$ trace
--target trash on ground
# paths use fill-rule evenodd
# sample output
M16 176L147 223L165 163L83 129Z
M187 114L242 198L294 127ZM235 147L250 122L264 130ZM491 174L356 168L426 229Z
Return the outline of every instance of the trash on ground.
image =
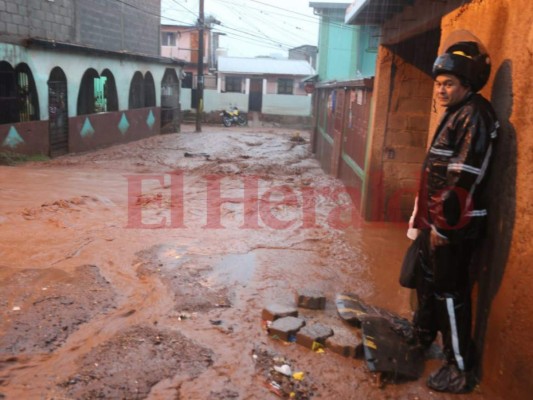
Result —
M290 366L286 364L285 364L281 366L274 366L275 371L276 371L286 376L291 376L292 374L292 372Z

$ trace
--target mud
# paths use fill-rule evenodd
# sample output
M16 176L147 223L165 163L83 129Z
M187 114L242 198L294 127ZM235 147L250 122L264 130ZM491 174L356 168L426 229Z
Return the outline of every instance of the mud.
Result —
M0 326L0 354L18 355L28 353L52 352L63 344L70 334L77 330L80 325L87 322L97 314L104 313L113 306L115 297L111 285L100 275L97 266L85 265L76 268L71 274L52 268L43 271L32 269L15 272L3 269L6 275L0 284L0 307L4 310Z
M359 330L341 321L334 306L335 294L352 291L366 301L410 318L409 291L398 286L398 269L407 244L404 225L362 223L351 215L341 182L325 174L309 152L309 133L281 129L224 128L204 127L202 134L185 129L183 133L164 135L88 153L67 155L47 162L0 168L0 399L275 399L278 395L272 391L273 366L283 360L305 376L298 384L289 380L280 384L300 399L446 399L454 397L429 392L423 380L381 385L359 359L347 358L327 350L320 354L295 343L287 343L270 338L260 317L263 307L275 303L295 306L298 292L317 291L327 297L325 310L298 310L308 324L319 322L345 334L360 337ZM482 387L463 399L484 399ZM440 364L437 360L428 361L424 377Z
M183 381L196 378L202 372L212 364L212 352L204 347L198 345L178 332L160 330L145 326L138 326L129 329L95 348L81 359L79 369L64 382L57 385L64 388L66 393L61 396L77 399L115 399L122 398L126 399L145 398L149 393L152 387L162 380L179 375ZM141 368L129 367L143 365Z

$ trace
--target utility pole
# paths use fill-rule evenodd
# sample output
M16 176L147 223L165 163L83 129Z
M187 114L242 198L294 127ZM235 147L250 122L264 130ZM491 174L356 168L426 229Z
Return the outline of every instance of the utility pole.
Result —
M199 0L199 11L198 26L199 30L198 47L198 58L197 81L197 96L196 119L196 132L201 132L201 117L203 109L203 99L204 77L204 65L203 61L204 55L204 23L205 25L204 16L204 0Z

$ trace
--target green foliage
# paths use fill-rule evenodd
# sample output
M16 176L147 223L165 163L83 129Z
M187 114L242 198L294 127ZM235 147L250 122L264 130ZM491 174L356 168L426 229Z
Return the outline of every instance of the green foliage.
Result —
M27 155L13 152L9 152L3 151L5 152L0 152L0 165L6 165L11 166L28 162L37 162L48 161L50 158L47 156L41 154L35 155Z

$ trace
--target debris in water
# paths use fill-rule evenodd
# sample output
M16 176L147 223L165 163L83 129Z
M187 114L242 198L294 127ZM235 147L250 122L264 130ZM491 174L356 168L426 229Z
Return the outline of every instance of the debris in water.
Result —
M297 297L297 303L298 307L317 310L324 310L326 303L326 298L323 293L313 290L306 289L299 293Z
M263 309L262 314L262 321L273 321L277 319L290 316L294 317L298 317L298 311L295 307L287 305L275 304L271 304Z
M193 153L185 152L184 155L184 157L190 158L195 157L203 157L207 160L211 159L210 158L210 155L206 153Z
M285 364L281 366L274 366L274 370L286 376L291 376L292 374L292 372L290 366L286 364Z
M292 142L296 142L300 143L305 142L305 139L300 136L300 132L298 131L292 135L290 139Z
M302 371L297 371L299 372L294 372L292 376L294 380L302 381L304 378L304 372Z
M252 353L256 370L261 371L265 379L262 384L271 392L282 398L291 398L301 400L311 399L313 394L312 391L311 381L308 379L304 382L304 371L293 372L293 368L291 366L292 362L284 357L273 354L270 350L255 348Z

